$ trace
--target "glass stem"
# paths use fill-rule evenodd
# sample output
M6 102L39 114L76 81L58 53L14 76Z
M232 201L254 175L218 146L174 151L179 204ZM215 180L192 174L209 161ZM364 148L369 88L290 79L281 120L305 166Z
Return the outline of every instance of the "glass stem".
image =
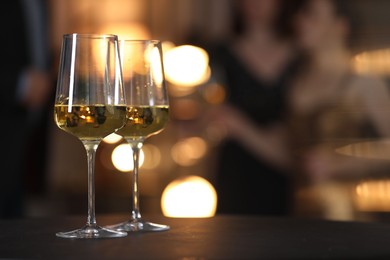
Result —
M94 173L95 167L95 159L96 151L98 147L99 143L99 141L83 141L84 146L86 150L88 163L88 211L87 226L96 226L95 205L95 171Z
M131 140L129 143L132 149L133 153L133 161L134 165L132 177L131 179L132 193L133 200L132 201L132 219L135 220L140 220L141 218L140 208L139 203L139 194L138 183L139 163L139 159L140 151L143 145L143 140Z

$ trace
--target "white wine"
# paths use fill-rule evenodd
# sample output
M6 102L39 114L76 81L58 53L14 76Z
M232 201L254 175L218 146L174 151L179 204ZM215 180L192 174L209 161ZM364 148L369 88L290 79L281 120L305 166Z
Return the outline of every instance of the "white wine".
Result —
M99 140L110 134L123 126L126 121L126 106L98 105L92 105L88 106L82 105L73 105L69 113L68 105L55 105L54 112L55 121L58 127L63 130L77 137L81 140Z
M127 116L127 124L116 133L119 134L126 138L133 138L146 137L157 134L162 131L169 119L169 111L168 106L129 106L126 108Z

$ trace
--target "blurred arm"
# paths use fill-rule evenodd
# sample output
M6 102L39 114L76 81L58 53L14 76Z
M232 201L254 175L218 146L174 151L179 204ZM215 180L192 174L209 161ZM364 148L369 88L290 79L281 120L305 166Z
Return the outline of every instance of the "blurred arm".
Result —
M290 165L290 157L288 153L285 130L282 125L277 125L267 128L260 128L245 115L236 109L228 105L220 105L212 109L209 114L213 121L218 123L222 127L226 129L228 137L235 139L261 160L265 160L279 168L286 170Z

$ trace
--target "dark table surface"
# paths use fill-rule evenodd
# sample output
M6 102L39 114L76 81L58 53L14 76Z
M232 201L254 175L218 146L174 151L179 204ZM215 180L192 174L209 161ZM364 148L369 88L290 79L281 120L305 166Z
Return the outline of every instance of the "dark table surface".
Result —
M172 230L155 233L130 233L127 237L108 239L72 239L56 238L55 233L59 231L66 231L80 227L85 223L85 216L11 220L0 220L0 259L7 259L180 259L184 260L207 259L390 259L390 223L345 222L275 217L231 216L222 215L211 218L201 219L174 219L155 216L149 216L148 220L170 225ZM103 225L113 224L127 219L125 215L97 215L98 224Z

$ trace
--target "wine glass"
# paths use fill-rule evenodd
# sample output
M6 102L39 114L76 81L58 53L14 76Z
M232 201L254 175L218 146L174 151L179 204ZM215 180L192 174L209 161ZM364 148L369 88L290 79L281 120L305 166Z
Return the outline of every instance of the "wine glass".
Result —
M63 39L54 109L54 120L60 129L78 138L85 146L88 162L88 213L87 222L84 227L72 231L55 233L58 237L69 238L100 238L123 237L128 233L101 227L97 225L95 214L95 197L94 176L95 156L98 145L103 138L123 127L126 122L126 113L125 98L123 88L123 80L121 72L117 35L75 34L65 34Z
M162 46L160 41L156 40L123 40L119 39L119 46L123 72L124 87L126 95L127 117L127 124L116 133L122 135L132 148L134 167L132 173L131 183L132 191L132 205L131 218L127 221L107 227L120 231L160 231L169 230L169 226L150 222L142 219L140 211L139 202L138 173L139 175L139 155L145 139L162 131L166 125L169 119L169 109L168 96L165 82L162 55Z

